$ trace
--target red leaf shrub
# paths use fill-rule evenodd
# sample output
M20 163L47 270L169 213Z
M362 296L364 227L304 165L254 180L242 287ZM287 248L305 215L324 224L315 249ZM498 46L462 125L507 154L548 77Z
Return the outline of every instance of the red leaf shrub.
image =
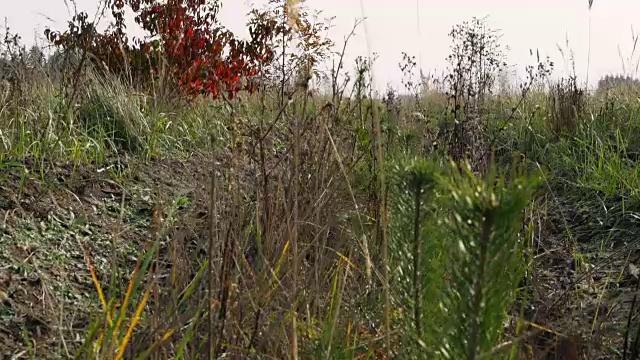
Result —
M132 76L137 83L148 81L149 77L159 77L162 68L162 75L166 76L186 94L191 95L205 94L217 98L223 90L230 98L242 90L254 91L255 86L252 80L259 72L263 64L270 62L273 57L272 40L282 29L272 17L254 10L249 24L251 39L246 41L237 38L220 24L217 17L220 7L219 0L167 0L163 3L157 0L114 0L109 3L113 21L103 33L98 32L93 22L89 21L86 13L79 13L68 22L68 29L63 32L46 30L45 35L53 44L66 50L80 50L85 58L88 53L92 60L105 64L109 71L116 74ZM129 42L124 21L126 6L135 14L135 22L147 32L147 37Z

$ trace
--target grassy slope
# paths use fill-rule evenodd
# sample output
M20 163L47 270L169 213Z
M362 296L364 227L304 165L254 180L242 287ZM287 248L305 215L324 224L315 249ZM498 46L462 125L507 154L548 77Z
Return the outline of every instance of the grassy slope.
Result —
M124 165L123 171L131 173L131 177L114 177L102 167L86 165L75 172L69 164L60 163L52 164L44 179L25 177L17 170L6 175L2 191L4 220L3 224L2 251L4 290L11 295L3 312L3 349L20 348L23 341L22 326L38 335L37 341L40 353L48 349L58 353L64 349L52 345L64 337L74 347L74 333L83 334L89 321L88 312L99 304L84 257L85 253L90 254L91 261L101 276L101 280L107 282L111 266L115 265L123 271L123 279L129 276L127 269L132 269L143 245L148 242L151 214L159 196L187 197L192 204L205 198L203 187L206 171L199 166L209 160L202 156L185 160L158 160L142 165L135 159ZM196 214L191 214L194 232L199 220Z
M279 357L287 353L287 322L291 302L288 242L290 231L290 119L302 112L303 99L299 97L285 113L285 121L277 121L277 102L268 98L265 110L256 98L237 101L232 115L220 105L204 101L188 108L169 103L154 105L154 97L140 97L114 79L106 82L91 76L73 124L65 116L55 86L45 78L22 85L19 97L7 97L0 118L3 145L0 192L1 260L0 350L8 357L25 351L36 358L66 356L80 346L91 320L100 318L101 306L83 255L87 254L95 267L108 298L123 298L132 269L161 226L167 231L160 241L156 276L160 290L148 306L148 313L135 336L129 351L143 350L165 329L176 329L179 335L161 350L174 353L207 300L204 282L185 307L168 314L162 310L177 303L206 259L209 237L210 170L213 158L218 158L218 209L214 285L228 300L224 314L215 303L215 317L226 319L225 332L228 351L245 356L249 353ZM533 254L528 288L532 300L524 309L525 317L561 334L577 337L581 352L590 358L619 356L635 282L628 265L637 261L638 170L635 164L639 150L640 107L633 89L611 98L591 97L579 120L565 134L554 131L547 97L535 93L526 100L512 124L498 138L500 161L506 161L514 154L524 154L530 169L545 168L543 190L527 212ZM371 198L373 185L367 121L355 111L343 110L339 119L320 110L324 100L316 98L309 107L302 132L301 229L301 292L299 304L301 351L309 355L331 354L331 358L350 358L380 350L380 288L376 279L379 269ZM387 155L391 160L405 151L425 148L437 126L400 122L407 136ZM207 326L203 321L186 353L194 356L200 352ZM542 348L554 342L555 337L546 333L526 337L525 343ZM427 98L427 118L434 122L443 115L437 98ZM507 98L496 104L490 116L499 120L514 100ZM397 307L409 306L402 294L405 284L399 279L394 287ZM211 134L219 140L215 156L211 153ZM400 114L400 119L409 119L411 103ZM106 132L114 132L126 141L111 140ZM396 322L403 324L402 314L393 314ZM264 132L273 122L274 130L264 137ZM224 261L230 250L232 262ZM264 178L263 165L270 174Z

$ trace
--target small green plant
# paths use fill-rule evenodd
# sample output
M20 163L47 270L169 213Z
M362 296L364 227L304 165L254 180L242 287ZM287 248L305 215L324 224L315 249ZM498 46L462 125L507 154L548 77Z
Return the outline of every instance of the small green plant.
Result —
M431 191L436 184L435 171L426 160L422 158L412 160L404 169L405 184L414 200L414 204L413 209L414 213L413 246L413 257L414 317L415 327L418 339L422 339L423 335L422 328L422 310L421 305L422 301L421 276L422 260L423 236L422 232L423 228L422 223L424 222L422 213L423 203L423 197L427 196L427 202Z
M443 288L443 267L442 260L444 244L433 226L440 213L437 204L437 190L441 183L442 170L437 160L420 157L398 159L390 177L390 220L389 224L390 250L390 264L393 281L394 302L402 310L394 314L395 321L401 329L401 341L403 350L398 349L398 356L416 356L426 353L433 357L438 343L437 330L444 323L437 305L436 298Z
M537 188L538 180L519 171L514 167L508 178L499 175L495 167L491 168L485 179L475 176L468 164L460 166L454 164L454 170L447 186L450 197L451 214L441 221L446 230L449 247L445 254L448 274L450 278L443 293L440 305L448 318L442 334L442 345L439 350L440 357L451 359L477 359L483 354L489 352L501 337L506 314L512 305L515 298L517 286L525 271L524 244L521 232L524 210Z

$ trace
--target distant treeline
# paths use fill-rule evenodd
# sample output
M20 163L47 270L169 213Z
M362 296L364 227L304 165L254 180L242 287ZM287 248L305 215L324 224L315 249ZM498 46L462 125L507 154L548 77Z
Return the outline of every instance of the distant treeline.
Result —
M598 90L607 90L612 88L621 87L640 87L640 79L637 79L630 76L616 75L608 75L599 80L598 85Z

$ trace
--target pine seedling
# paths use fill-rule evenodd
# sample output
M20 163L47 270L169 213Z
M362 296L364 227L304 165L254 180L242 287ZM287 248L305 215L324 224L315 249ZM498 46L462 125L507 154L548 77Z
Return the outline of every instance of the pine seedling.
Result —
M450 216L442 223L449 234L449 247L446 252L449 280L443 293L441 305L448 319L440 351L443 358L454 359L477 359L481 354L490 350L500 338L506 314L513 302L516 290L525 270L524 245L520 234L523 211L529 202L537 185L536 179L513 171L508 179L497 174L493 166L484 180L478 177L471 171L470 165L466 164L453 174L447 185L450 193Z

